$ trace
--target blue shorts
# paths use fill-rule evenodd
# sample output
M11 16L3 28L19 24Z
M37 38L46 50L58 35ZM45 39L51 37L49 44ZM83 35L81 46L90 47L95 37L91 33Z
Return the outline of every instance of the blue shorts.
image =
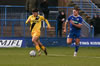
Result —
M77 39L75 38L80 38L80 32L70 32L68 36L66 37L68 38Z

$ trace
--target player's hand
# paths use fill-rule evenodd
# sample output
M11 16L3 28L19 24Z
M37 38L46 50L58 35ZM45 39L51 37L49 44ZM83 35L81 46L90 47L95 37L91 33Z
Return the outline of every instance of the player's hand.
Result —
M51 29L51 26L48 26L47 29Z
M64 22L65 19L64 18L60 21Z
M66 33L66 29L64 29L63 32Z
M74 23L71 19L70 22L71 24L75 24Z
M68 29L68 34L70 31L70 29Z
M31 20L30 18L28 22L32 21Z

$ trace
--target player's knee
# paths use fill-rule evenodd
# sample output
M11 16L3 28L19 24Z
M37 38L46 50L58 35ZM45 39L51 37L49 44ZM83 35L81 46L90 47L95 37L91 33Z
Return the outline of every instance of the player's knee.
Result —
M69 45L73 42L68 41L67 40L67 44Z
M72 42L72 38L67 38L67 40L66 40L68 45L70 45Z
M35 42L37 40L33 39L32 38L32 42Z
M77 39L75 43L77 44L75 45L79 45L80 41L80 39Z
M79 45L79 42L76 42L76 45Z

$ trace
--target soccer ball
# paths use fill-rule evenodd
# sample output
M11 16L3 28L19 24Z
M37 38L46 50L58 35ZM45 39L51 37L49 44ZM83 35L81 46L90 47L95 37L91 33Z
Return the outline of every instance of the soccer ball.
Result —
M36 55L36 51L35 50L31 50L29 53L29 54L31 57L35 57Z

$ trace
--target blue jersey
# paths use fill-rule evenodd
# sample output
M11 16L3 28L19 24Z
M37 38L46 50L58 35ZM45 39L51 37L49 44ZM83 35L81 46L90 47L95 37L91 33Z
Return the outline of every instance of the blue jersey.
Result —
M76 17L72 15L70 17L69 15L68 21L70 25L70 32L68 36L66 37L70 38L74 38L72 39L76 38L80 38L80 34L81 28L76 27L70 23L70 19L71 20L76 24L82 24L83 19L82 18L81 16Z
M82 24L83 19L82 18L81 16L75 17L77 16L72 15L70 17L69 15L68 21L70 25L70 32L80 32L81 28L78 28L71 24L70 21L71 20L76 24Z

